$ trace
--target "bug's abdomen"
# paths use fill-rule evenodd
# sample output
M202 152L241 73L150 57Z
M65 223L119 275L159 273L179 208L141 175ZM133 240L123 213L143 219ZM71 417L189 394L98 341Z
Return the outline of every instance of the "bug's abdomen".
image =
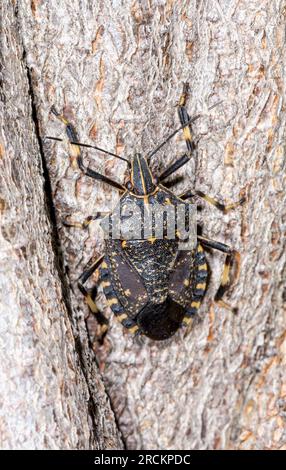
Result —
M150 302L141 310L136 319L137 324L140 330L145 335L154 340L164 340L170 337L178 330L182 323L185 313L185 308L174 301L168 296L163 304L154 304Z

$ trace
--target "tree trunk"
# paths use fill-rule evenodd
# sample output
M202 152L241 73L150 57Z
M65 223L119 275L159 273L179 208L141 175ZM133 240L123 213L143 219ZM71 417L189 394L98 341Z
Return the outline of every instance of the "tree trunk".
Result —
M77 316L70 298L68 286L62 267L61 243L56 229L54 208L50 183L39 134L34 92L29 68L26 64L26 53L22 43L22 33L16 7L5 0L2 4L1 65L1 97L0 174L1 188L0 205L1 219L0 266L1 365L0 369L1 405L1 448L90 449L122 448L121 440L105 390L89 346L84 321Z
M137 449L286 449L285 419L286 415L285 356L285 227L285 65L284 34L286 13L283 0L187 1L66 2L23 0L6 6L4 94L6 101L2 159L6 192L2 200L4 268L1 279L4 289L5 346L14 350L14 358L5 361L6 391L4 403L4 445L42 447L120 447L120 440L105 394L110 397L117 423L127 447ZM203 115L192 127L197 149L192 162L178 172L185 178L174 190L177 194L194 187L221 200L233 201L243 192L247 199L244 207L225 215L206 205L201 213L204 235L239 249L242 259L240 276L226 299L240 310L237 315L214 305L213 299L222 270L223 256L218 253L207 253L212 275L208 291L192 330L186 338L181 330L170 340L158 343L146 339L138 345L112 316L102 295L101 303L110 319L111 326L103 346L93 345L105 386L104 391L89 348L83 315L88 311L75 283L89 259L103 253L103 235L96 220L86 231L64 227L61 221L70 215L73 220L81 220L97 211L111 209L118 200L118 192L85 177L70 163L65 144L40 143L39 135L63 135L63 126L49 113L52 104L75 124L81 141L94 143L113 152L128 156L138 149L146 153L179 125L176 108L183 82L190 82L189 113ZM90 152L84 152L84 159L93 167L121 182L126 174L125 162ZM181 135L154 157L153 172L159 172L185 150ZM87 321L92 340L97 326L90 316ZM45 182L42 187L39 154L42 158ZM48 231L47 211L51 214L52 238ZM19 429L25 437L23 444L14 436ZM221 104L209 111L209 107L221 100ZM47 202L44 207L43 188Z

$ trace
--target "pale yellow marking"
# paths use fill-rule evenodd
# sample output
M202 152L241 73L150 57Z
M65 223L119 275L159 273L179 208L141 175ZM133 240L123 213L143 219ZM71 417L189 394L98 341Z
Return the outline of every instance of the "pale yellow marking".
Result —
M78 167L77 158L76 158L72 156L71 157L71 162L72 168L76 170L77 168L78 170Z
M107 269L108 267L105 261L103 261L101 266L102 266L103 269Z
M81 230L84 226L84 224L79 222L70 221L66 223L68 224L68 225L75 228L80 228Z
M100 328L101 330L102 335L104 333L108 330L108 325L104 324L103 326L102 324Z
M156 238L154 237L150 237L149 239L148 237L148 243L149 241L152 245L156 240Z
M80 156L80 147L74 144L70 144L70 156L72 157L76 157Z
M241 264L241 257L239 252L235 251L234 254L235 259L236 263L236 270L233 282L238 278L240 274Z
M238 202L232 203L230 204L225 206L225 212L227 212L240 206L241 205L242 205L241 201L236 201Z
M216 206L218 202L213 198L207 195L203 195L202 198L203 199L210 203L211 204Z
M205 290L206 286L206 283L200 283L196 285L196 289L200 289Z
M183 322L184 324L189 325L193 322L193 319L190 317L184 317Z
M109 287L111 285L109 281L102 281L101 286L102 284L103 289L105 287Z
M124 313L119 316L116 316L117 320L120 322L121 322L125 319L127 318L127 314Z
M198 309L200 306L201 302L197 301L193 301L192 303L191 301L191 307L194 308Z
M111 298L113 299L108 299L107 301L109 306L110 306L114 305L118 303L118 300L115 298Z
M222 307L228 310L233 311L233 309L230 304L229 304L221 299L219 300L217 300L216 303Z
M166 204L170 205L171 203L170 199L168 198L165 199L165 204Z
M229 265L225 265L223 271L221 280L221 284L224 286L226 286L229 282L230 281L229 277L230 267Z
M86 298L86 302L89 307L93 313L97 313L98 311L98 309L95 303L92 299L90 295L87 295Z
M121 244L122 248L125 248L127 244L127 241L124 240L124 242L123 240Z
M199 253L203 252L203 249L201 245L199 243L197 250Z
M198 270L200 271L205 270L203 271L207 271L208 268L206 263L202 265L198 265Z
M192 138L192 136L189 128L188 126L183 128L183 132L185 140L190 140L191 142Z
M185 279L183 282L183 283L186 287L189 286L190 283L188 279Z
M126 296L130 296L131 294L130 289L126 289L124 292L124 293Z
M149 200L148 195L146 196L145 194L144 199L144 204L147 205L149 204Z
M129 331L129 332L133 334L134 333L140 328L136 325L135 326L127 330Z
M56 116L66 125L70 124L69 123L69 122L64 116L60 115L61 116Z
M140 159L139 157L138 159L138 163L140 174L141 181L143 189L144 195L146 195L147 194L145 182L143 175ZM144 204L145 202L145 197L144 199ZM148 205L148 202L147 203Z
M186 95L184 94L180 97L178 105L181 107L185 105L186 101Z

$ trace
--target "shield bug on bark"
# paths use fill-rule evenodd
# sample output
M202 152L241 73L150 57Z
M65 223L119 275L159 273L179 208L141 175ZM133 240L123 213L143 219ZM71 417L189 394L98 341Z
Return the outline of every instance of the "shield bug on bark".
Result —
M226 254L220 285L215 296L215 301L224 307L231 308L221 299L231 283L231 268L234 263L239 264L239 254L227 245L198 235L192 245L186 245L181 249L182 238L180 236L178 211L179 207L184 208L181 212L185 228L192 226L193 221L188 210L194 197L199 197L212 204L224 213L241 205L246 199L242 198L237 202L225 205L200 191L191 189L177 196L163 184L166 179L188 162L194 150L190 124L200 116L190 119L185 106L188 94L188 87L186 83L178 104L178 112L181 126L171 134L154 150L146 156L136 152L131 161L93 145L80 143L74 127L52 107L52 112L64 123L69 141L71 154L76 160L79 168L85 175L115 187L121 192L118 204L110 214L101 221L105 234L105 253L101 256L80 275L78 286L85 297L88 305L101 326L102 336L106 333L108 321L96 305L97 287L86 289L85 282L98 270L98 278L110 308L121 324L133 334L143 334L154 340L163 340L169 338L183 325L190 325L199 307L207 287L208 269L204 248L216 249ZM107 177L84 165L80 146L90 147L125 161L128 165L129 180L125 185ZM151 173L150 164L153 155L181 129L186 143L187 152L156 177ZM160 236L154 234L156 211L161 213L168 208L175 216L173 220L173 237L168 232L168 219L161 217L161 229ZM87 227L91 221L104 215L99 212L86 218L83 223L70 225ZM149 222L149 227L146 231L146 218ZM182 241L190 241L188 237Z

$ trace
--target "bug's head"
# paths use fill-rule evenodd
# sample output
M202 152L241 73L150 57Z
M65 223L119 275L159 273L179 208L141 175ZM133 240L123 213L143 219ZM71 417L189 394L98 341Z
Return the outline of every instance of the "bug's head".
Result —
M143 155L139 153L134 153L136 154L132 157L130 175L130 180L127 185L127 189L131 190L134 194L142 196L152 193L155 189L156 185L151 173L149 166L146 159Z

